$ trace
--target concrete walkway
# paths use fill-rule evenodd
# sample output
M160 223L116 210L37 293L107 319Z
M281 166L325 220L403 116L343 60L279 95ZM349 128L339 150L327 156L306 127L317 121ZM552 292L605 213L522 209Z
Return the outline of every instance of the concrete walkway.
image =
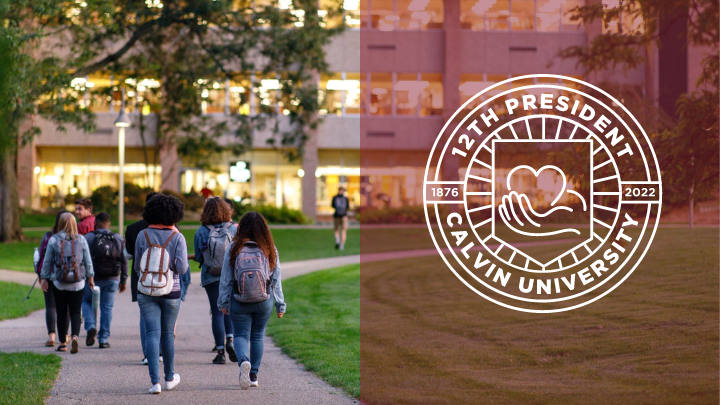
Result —
M141 365L142 354L139 338L139 311L136 303L131 303L129 291L116 295L110 349L99 350L97 344L89 348L84 345L85 331L81 331L81 345L79 354L58 353L63 359L61 372L48 400L48 404L143 404L147 403L204 404L352 404L358 402L340 390L329 385L283 354L270 338L266 338L262 365L259 376L259 388L246 391L241 390L238 383L239 369L235 362L217 366L210 363L215 355L210 350L213 346L209 303L204 290L199 285L199 274L195 272L186 300L182 305L177 325L175 371L181 375L183 381L176 389L154 396L147 394L150 383L147 367ZM44 348L45 330L44 311L36 311L28 317L0 322L0 352L29 351L41 353L54 353L53 348ZM359 262L359 256L343 257L283 263L282 268L284 279L314 271ZM0 280L31 285L35 279L35 274L0 270ZM289 312L287 316L292 316L292 302L288 302Z

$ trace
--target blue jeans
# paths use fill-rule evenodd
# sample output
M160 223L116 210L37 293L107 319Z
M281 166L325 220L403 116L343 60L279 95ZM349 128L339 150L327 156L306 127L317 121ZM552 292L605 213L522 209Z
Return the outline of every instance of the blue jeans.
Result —
M273 302L272 298L260 303L241 303L231 297L231 312L230 316L233 324L234 332L234 346L238 359L238 366L244 361L250 361L251 365L251 373L258 374L261 363L264 346L264 334L267 323L272 313ZM248 354L248 345L249 347L249 357ZM272 297L272 290L270 296Z
M100 343L107 343L110 336L110 330L112 319L112 312L114 303L114 299L119 285L119 280L96 280L94 284L100 288L100 327L98 333L98 339ZM96 327L95 313L92 307L92 291L86 282L82 305L82 311L84 320L85 330L87 331Z
M147 296L139 293L137 301L140 308L140 316L145 328L144 339L144 348L148 363L149 372L152 384L160 383L159 356L160 346L163 352L165 380L172 381L174 374L174 329L179 311L181 300Z
M219 349L225 349L225 337L233 337L233 326L229 316L224 314L219 310L217 305L219 293L219 282L215 282L204 286L210 303L211 314L212 318L212 330L216 347Z

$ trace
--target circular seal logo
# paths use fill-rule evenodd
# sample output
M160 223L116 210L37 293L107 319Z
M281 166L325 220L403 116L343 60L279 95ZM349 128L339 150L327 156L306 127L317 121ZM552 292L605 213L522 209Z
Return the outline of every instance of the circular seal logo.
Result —
M451 271L471 290L494 303L519 311L546 313L566 311L587 305L607 295L629 277L644 257L655 234L660 214L662 190L658 162L648 137L638 122L620 102L599 88L574 78L554 75L531 75L510 79L486 88L466 102L445 125L435 142L428 160L424 180L424 205L430 233L439 252Z

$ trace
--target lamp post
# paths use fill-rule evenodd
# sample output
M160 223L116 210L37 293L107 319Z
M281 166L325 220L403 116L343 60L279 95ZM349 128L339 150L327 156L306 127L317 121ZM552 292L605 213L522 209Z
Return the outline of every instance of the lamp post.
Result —
M122 89L121 106L120 112L114 124L119 130L118 134L119 172L119 217L118 222L119 228L119 232L122 236L124 227L124 174L125 152L125 129L131 125L131 122L125 112L125 88Z

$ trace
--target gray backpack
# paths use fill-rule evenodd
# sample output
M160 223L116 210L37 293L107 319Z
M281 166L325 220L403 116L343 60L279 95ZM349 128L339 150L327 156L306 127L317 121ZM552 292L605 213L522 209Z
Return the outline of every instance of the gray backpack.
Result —
M220 276L221 274L225 253L234 235L230 232L231 223L225 223L220 227L206 226L210 232L206 246L202 249L203 261L210 275L215 276Z
M271 279L271 271L267 257L265 255L255 242L250 241L246 242L236 258L233 275L234 279L235 291L234 298L238 301L244 303L251 303L264 302L270 297Z
M70 283L74 283L85 279L85 267L83 261L83 250L77 239L61 239L59 251L55 258L55 273L57 282Z

